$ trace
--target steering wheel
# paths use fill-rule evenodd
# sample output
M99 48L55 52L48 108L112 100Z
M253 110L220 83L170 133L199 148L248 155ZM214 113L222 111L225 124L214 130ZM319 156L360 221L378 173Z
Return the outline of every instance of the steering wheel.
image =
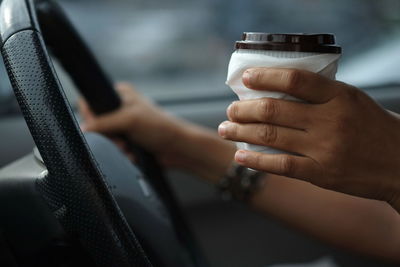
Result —
M70 76L95 113L100 114L116 110L121 102L111 83L60 8L55 2L47 0L3 0L0 9L0 34L2 46L1 51L11 83L22 112L40 155L35 157L43 164L39 177L21 178L16 186L10 170L0 175L8 177L0 181L0 196L13 193L13 189L1 194L7 180L7 188L18 187L19 192L32 195L35 204L24 203L19 210L8 213L11 219L17 213L27 220L34 213L44 219L40 223L54 230L52 238L79 248L79 255L89 255L88 260L96 266L204 266L205 262L180 211L176 201L159 165L153 156L137 145L130 144L139 160L139 168L129 163L113 144L105 138L94 134L83 135L75 119L52 64L47 48L53 53ZM0 223L0 232L18 232L12 224ZM24 250L19 256L33 257L36 252ZM36 242L30 237L24 236L21 242ZM21 187L21 182L28 185Z

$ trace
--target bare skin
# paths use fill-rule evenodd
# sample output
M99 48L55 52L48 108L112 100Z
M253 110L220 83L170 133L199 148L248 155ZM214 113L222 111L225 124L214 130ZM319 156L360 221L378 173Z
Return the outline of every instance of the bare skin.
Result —
M265 186L253 196L250 204L260 212L273 216L290 225L308 233L318 238L339 246L363 253L393 261L400 261L400 216L387 202L360 198L323 189L309 183L268 173ZM124 103L123 107L113 113L97 117L92 113L84 101L80 101L80 110L85 123L81 127L86 131L96 131L109 136L116 134L126 134L134 141L141 144L158 157L166 167L174 167L189 171L212 183L217 183L224 174L234 157L236 150L235 145L218 137L214 131L197 126L167 114L141 96L128 84L121 84L117 87ZM122 141L116 140L121 149L125 149Z
M174 167L187 170L196 174L210 181L217 179L222 176L233 159L233 156L236 150L231 142L222 140L212 131L177 118L165 112L137 93L131 85L126 83L119 83L116 88L122 99L123 103L122 107L117 111L98 117L93 114L85 101L81 100L79 103L80 112L84 121L81 127L84 131L94 131L102 133L111 137L120 148L126 152L131 159L134 159L134 155L127 151L126 146L122 140L112 138L112 136L121 133L127 136L133 141L143 146L152 153L157 156L158 160L168 168ZM214 151L208 151L211 146Z
M341 82L331 80L310 72L292 69L257 68L248 70L244 75L243 82L249 88L256 90L266 90L284 92L308 102L304 103L267 98L235 102L229 107L227 112L230 120L221 124L219 129L220 135L227 139L274 147L298 154L294 155L283 154L273 155L241 150L237 151L235 158L237 162L246 166L272 173L307 181L320 187L357 196L386 201L400 212L400 177L400 119L394 114L385 110L359 89Z

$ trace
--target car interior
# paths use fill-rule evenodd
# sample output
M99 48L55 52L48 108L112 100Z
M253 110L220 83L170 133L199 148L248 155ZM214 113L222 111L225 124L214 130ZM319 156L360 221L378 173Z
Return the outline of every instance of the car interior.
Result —
M224 84L228 57L233 50L229 45L249 26L261 31L302 31L297 28L282 24L274 28L267 27L261 11L235 25L236 17L264 7L278 11L269 20L276 20L293 11L293 1L269 2L255 1L253 6L245 1L206 1L183 3L179 1L101 1L3 0L0 7L0 32L2 62L0 66L0 213L0 266L230 266L396 266L391 263L346 251L329 245L248 208L243 203L222 201L215 188L190 174L177 170L164 170L152 155L138 144L129 142L129 147L139 159L134 164L106 137L96 133L81 133L76 103L79 97L84 97L96 114L103 114L116 109L122 104L113 87L114 81L129 80L146 96L172 114L214 130L226 117L226 107L237 98ZM336 78L359 86L386 109L400 113L400 78L395 68L400 63L399 51L400 7L399 1L384 1L377 3L352 0L353 6L343 21L379 13L363 25L352 28L353 33L342 31L336 37L349 47ZM301 1L305 11L330 11L338 15L347 5L345 0L329 5L327 1ZM342 27L343 22L327 24L322 28L312 28L304 16L293 19L306 21L300 25L308 31L333 31ZM371 33L381 33L379 37L361 38L363 26L371 24ZM186 20L188 25L180 25L180 20ZM399 12L389 11L395 6ZM359 39L358 45L349 45ZM206 33L212 28L216 33Z

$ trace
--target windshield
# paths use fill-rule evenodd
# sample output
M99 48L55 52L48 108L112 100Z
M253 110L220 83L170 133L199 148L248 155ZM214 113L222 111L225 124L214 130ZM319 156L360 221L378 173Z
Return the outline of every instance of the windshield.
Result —
M133 1L127 0L99 1L78 1L64 0L60 2L73 22L95 53L101 64L114 80L131 81L146 94L157 99L171 99L185 96L196 97L218 94L232 94L224 84L228 62L233 49L234 41L238 39L243 31L284 32L335 33L338 42L343 48L343 55L339 68L338 78L347 82L362 86L382 83L397 82L400 78L396 72L400 65L400 1L394 0L282 0L278 1L268 0L189 0L185 1L171 0L151 0ZM10 102L10 91L6 81L0 83L0 103ZM5 75L0 76L5 79Z

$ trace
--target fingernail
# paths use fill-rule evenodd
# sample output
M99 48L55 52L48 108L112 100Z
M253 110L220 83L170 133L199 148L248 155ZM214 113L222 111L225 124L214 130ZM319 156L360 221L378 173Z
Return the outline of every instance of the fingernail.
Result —
M218 129L218 133L221 137L225 137L227 132L227 129L229 122L225 121L226 122L222 122L219 126Z
M245 86L249 86L250 84L250 82L251 74L249 70L247 70L243 73L242 77L242 81Z
M242 150L238 150L235 154L235 160L239 162L244 162L247 156L247 153L246 152Z

